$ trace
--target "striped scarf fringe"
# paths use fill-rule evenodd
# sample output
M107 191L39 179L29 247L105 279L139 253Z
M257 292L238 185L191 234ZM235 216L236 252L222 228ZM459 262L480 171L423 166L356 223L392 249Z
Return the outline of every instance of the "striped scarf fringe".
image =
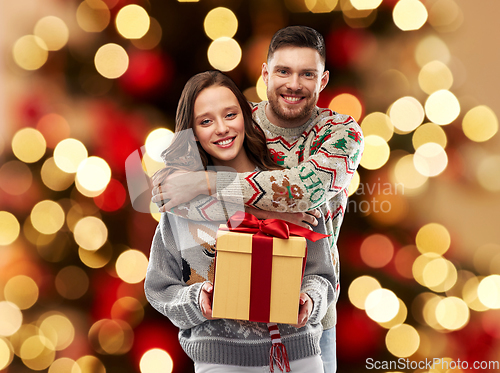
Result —
M282 343L280 334L278 326L276 323L267 323L268 329L270 333L272 344L270 351L270 372L274 373L274 364L283 372L291 372L288 356L285 345Z

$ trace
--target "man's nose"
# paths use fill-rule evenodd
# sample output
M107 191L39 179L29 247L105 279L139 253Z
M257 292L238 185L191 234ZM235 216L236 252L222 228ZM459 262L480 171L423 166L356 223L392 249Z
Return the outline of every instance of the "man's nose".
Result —
M298 74L291 74L288 80L287 84L287 88L288 88L291 90L296 91L302 89L302 84L301 86L300 78Z

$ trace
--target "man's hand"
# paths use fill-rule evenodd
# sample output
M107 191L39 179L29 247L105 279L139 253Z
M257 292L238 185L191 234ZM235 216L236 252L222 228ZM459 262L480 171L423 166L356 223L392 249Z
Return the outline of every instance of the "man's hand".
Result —
M199 300L200 306L203 316L209 320L213 320L212 315L212 308L213 290L213 286L212 284L207 282L203 284L201 291Z
M165 212L176 206L189 201L201 194L208 194L207 178L204 171L188 172L178 171L166 177L162 174L154 174L152 180L153 185L152 196L152 202L156 203L165 200L169 200L158 210L161 212Z
M253 215L259 219L280 219L300 226L308 229L312 230L312 226L317 226L318 223L317 218L321 217L320 210L316 209L306 212L302 212L292 213L284 212L266 211L257 209L250 207L245 207L245 212Z
M313 302L311 298L306 294L304 293L300 293L299 307L298 320L298 324L292 325L293 326L297 328L300 328L306 325L307 321L308 321L312 311L313 307Z

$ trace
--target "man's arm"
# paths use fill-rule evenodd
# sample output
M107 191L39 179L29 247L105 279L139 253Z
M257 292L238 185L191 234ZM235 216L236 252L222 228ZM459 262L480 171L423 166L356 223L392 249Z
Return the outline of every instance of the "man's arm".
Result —
M217 196L223 196L225 201L232 201L233 196L243 196L244 205L265 210L274 210L284 212L303 212L316 208L332 198L349 186L353 175L359 164L364 147L361 129L353 120L348 125L336 124L342 128L336 128L319 142L311 155L302 163L292 168L283 170L254 172L238 174L225 172L217 172ZM324 126L322 130L323 134L329 129Z

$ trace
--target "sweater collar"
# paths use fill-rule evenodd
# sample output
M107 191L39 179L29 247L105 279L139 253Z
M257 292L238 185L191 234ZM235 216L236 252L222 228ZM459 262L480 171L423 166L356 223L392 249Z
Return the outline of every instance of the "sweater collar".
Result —
M319 114L319 108L316 106L312 113L310 118L302 125L298 127L292 128L285 128L277 126L271 123L267 117L265 113L265 108L269 101L261 101L258 105L258 109L256 113L258 123L263 130L266 130L272 133L286 137L293 136L299 136L306 130Z

